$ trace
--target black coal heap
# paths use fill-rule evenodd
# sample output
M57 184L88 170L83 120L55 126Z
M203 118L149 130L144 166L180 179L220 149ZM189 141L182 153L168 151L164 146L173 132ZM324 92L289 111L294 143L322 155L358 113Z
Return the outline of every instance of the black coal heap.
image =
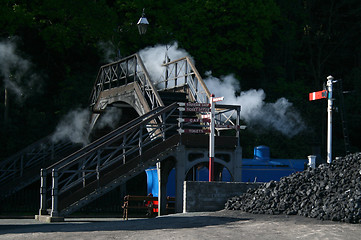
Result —
M257 214L277 214L298 215L325 220L340 221L350 223L361 223L361 153L354 153L341 158L337 158L330 164L323 164L314 169L309 168L302 172L296 173L286 177L281 178L279 182L273 181L262 184L258 189L248 190L245 194L231 198L225 203L225 208L229 210L240 210Z

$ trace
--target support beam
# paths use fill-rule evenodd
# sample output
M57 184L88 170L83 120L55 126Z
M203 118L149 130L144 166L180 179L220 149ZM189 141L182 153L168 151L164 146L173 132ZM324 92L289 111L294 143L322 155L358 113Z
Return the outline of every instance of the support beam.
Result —
M176 152L176 191L175 198L176 196L175 212L178 213L183 212L183 184L185 177L186 172L185 167L186 162L187 160L186 153L184 145L182 145L177 147Z
M46 195L46 169L41 169L40 174L41 178L40 195L40 204L39 215L47 215Z
M58 174L57 169L53 169L52 172L52 188L51 192L52 198L52 202L51 217L57 217L58 215Z

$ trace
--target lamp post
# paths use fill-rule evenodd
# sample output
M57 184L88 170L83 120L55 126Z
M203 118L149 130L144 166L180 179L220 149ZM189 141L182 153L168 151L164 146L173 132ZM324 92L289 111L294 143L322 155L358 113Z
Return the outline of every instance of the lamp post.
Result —
M145 11L144 7L143 10L142 15L137 24L139 32L140 35L144 35L146 33L148 25L149 25L149 23L146 17L145 16L144 9Z

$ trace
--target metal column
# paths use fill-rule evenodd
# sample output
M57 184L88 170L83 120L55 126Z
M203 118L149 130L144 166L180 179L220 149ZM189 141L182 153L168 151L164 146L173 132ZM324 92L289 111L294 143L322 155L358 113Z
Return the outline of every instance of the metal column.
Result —
M57 217L58 215L58 174L57 169L53 169L52 172L52 188L51 192L52 198L52 202L51 217Z
M39 215L45 215L47 214L46 197L46 169L41 169L40 174L41 178L40 195L40 204Z

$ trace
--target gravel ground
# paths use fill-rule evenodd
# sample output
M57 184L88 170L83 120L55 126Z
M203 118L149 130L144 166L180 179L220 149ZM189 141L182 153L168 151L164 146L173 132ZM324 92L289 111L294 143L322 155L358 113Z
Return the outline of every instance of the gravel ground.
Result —
M284 215L274 215L252 214L239 211L229 210L223 210L216 212L181 213L150 219L132 219L125 221L120 218L86 218L76 219L68 218L62 223L50 223L52 224L41 223L31 219L0 219L0 239L50 239L54 240L59 239L134 239L155 239L159 240L168 239L254 239L268 239L272 240L293 239L360 239L361 233L361 224L351 224L313 219L295 215L290 216Z

